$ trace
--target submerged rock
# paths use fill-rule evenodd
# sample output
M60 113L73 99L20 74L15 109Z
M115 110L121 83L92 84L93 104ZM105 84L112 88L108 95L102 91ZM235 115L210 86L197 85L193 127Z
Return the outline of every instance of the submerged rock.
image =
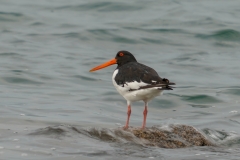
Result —
M211 143L211 138L207 138L203 132L199 131L191 126L183 125L179 125L171 124L173 125L159 126L154 126L143 130L139 128L135 128L131 127L125 131L123 128L112 129L106 128L96 128L94 127L86 128L64 125L42 128L28 134L31 135L35 135L39 136L41 135L45 136L49 136L53 138L58 138L71 137L75 136L79 134L83 135L103 141L110 143L124 144L128 143L129 144L133 144L145 146L155 146L163 148L181 148L195 146L216 146L212 141Z
M143 130L141 129L131 128L126 131L133 133L136 137L137 137L141 139L147 140L147 144L146 142L145 145L153 146L157 146L163 148L180 148L194 146L214 146L214 144L209 140L200 132L198 130L191 126L183 125L171 125L167 127L169 128L167 129L166 129L162 127L155 127L147 128Z

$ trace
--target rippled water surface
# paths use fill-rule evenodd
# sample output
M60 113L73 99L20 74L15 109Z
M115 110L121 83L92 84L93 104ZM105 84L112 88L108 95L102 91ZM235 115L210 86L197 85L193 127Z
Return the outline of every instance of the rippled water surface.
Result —
M240 62L240 1L233 1L174 1L136 1L100 1L96 0L82 1L44 0L40 1L24 0L19 1L9 0L0 0L0 7L0 110L0 159L124 159L239 159L240 155ZM136 139L129 140L127 132L121 131L122 136L113 135L113 131L125 124L127 107L125 101L117 92L110 81L115 65L93 73L89 73L89 69L114 57L118 50L127 50L133 53L138 61L154 68L161 76L169 79L177 84L176 88L172 91L165 91L163 95L152 100L149 104L149 111L147 121L149 127L156 125L165 126L172 124L182 124L194 126L219 146L215 147L194 147L179 149L166 149L146 146ZM132 107L130 126L139 127L142 121L143 102L135 102Z

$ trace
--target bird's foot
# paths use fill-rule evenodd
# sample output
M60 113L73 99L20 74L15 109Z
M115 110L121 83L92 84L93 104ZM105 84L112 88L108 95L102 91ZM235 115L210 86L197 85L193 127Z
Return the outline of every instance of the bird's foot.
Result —
M128 126L124 126L123 129L126 130L130 127Z
M139 129L141 130L145 130L145 126L143 126Z

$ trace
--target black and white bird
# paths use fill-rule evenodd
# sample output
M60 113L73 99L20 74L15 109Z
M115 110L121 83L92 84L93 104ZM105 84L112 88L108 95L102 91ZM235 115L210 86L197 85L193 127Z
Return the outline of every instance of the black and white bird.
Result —
M128 109L127 114L127 120L124 129L127 129L129 126L129 121L131 113L131 103L137 101L144 101L145 107L143 113L143 118L142 129L144 129L146 125L146 120L148 109L148 102L155 97L161 94L163 90L172 90L171 85L176 85L168 80L169 79L159 77L159 76L155 70L147 66L137 62L135 58L130 52L122 50L118 52L115 58L96 67L89 71L92 72L106 67L114 64L118 65L113 74L112 79L113 84L118 92L127 100Z

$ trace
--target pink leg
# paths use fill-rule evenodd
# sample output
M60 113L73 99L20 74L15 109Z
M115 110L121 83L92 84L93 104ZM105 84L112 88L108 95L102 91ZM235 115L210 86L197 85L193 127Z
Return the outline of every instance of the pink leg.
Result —
M129 123L131 112L131 107L132 106L128 105L128 109L127 114L128 115L126 123L126 125L122 128L127 129L128 129L129 125Z
M144 129L146 125L146 120L148 111L147 108L147 104L145 102L145 108L143 112L143 116L144 116L143 120L142 129Z

